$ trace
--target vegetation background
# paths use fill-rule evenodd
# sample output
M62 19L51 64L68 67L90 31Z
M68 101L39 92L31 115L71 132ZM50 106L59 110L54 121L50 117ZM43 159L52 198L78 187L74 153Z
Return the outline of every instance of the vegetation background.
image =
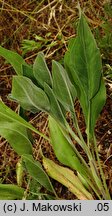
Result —
M24 57L27 63L31 64L39 51L43 51L45 55L49 68L51 67L51 60L55 59L63 64L63 56L67 48L69 39L75 36L78 18L77 0L15 0L0 0L0 44L10 50L16 51ZM79 0L82 9L86 15L90 26L101 52L104 76L107 88L107 102L102 112L96 127L96 131L98 142L98 149L109 188L112 194L112 118L112 0ZM0 183L12 183L17 184L16 173L16 165L19 160L19 158L6 141L2 138L0 138ZM17 109L17 104L8 100L8 95L11 90L11 82L14 72L10 65L2 58L0 58L0 98L10 107L16 111ZM48 142L33 133L35 138L34 149L34 155L35 159L41 160L39 153L39 147L41 146L44 155L55 161L56 159L51 147ZM47 115L41 112L36 115L29 113L28 114L29 121L38 129L48 135L47 119ZM66 188L57 182L53 181L56 191L60 198L72 199L75 197ZM76 101L75 105L81 131L84 136L85 127L82 115L82 112L78 102ZM31 186L29 183L29 179L24 176L23 186L28 190ZM70 121L69 115L67 115L68 121Z

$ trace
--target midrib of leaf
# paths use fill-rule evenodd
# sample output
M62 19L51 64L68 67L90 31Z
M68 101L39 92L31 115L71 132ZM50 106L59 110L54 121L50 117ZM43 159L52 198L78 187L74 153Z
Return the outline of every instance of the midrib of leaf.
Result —
M88 69L88 61L87 61L87 56L86 56L86 44L85 44L85 41L84 38L86 38L84 37L84 27L82 28L82 32L83 32L83 37L80 36L80 34L79 34L79 38L83 45L84 48L84 59L86 60L84 62L85 62L86 70L87 70L87 80L89 82L89 85L88 88L89 88L89 92L90 92L90 80L88 75L89 75L89 69ZM86 92L85 92L86 93ZM87 94L86 94L87 95ZM87 98L88 98L88 97Z

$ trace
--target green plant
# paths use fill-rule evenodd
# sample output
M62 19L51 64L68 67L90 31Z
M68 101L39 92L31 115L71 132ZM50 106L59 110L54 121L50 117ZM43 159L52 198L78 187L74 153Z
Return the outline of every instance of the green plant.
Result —
M0 54L12 64L16 71L17 75L13 77L12 84L12 89L10 98L18 102L23 109L36 113L40 110L49 113L49 121L50 139L38 131L31 125L1 102L0 105L0 134L7 139L14 149L21 157L24 164L28 172L38 183L46 188L56 198L58 198L50 181L48 175L65 185L70 191L76 195L78 199L111 199L108 189L98 153L97 144L94 130L96 122L106 100L106 90L102 75L102 66L100 54L93 36L83 14L81 12L78 28L78 32L77 37L72 39L69 44L68 50L65 55L64 61L65 65L65 70L61 64L55 61L52 62L52 75L50 72L45 61L43 53L39 53L36 58L33 67L26 64L22 58L18 55L1 47L0 48ZM61 163L67 167L61 167L43 156L43 164L46 171L45 173L40 163L34 160L32 154L32 145L27 133L29 129L42 136L51 143L56 156ZM85 141L81 133L78 123L77 117L74 108L74 102L78 97L83 112L86 125L87 143ZM73 143L73 139L80 145L87 157L88 162L86 162ZM66 120L66 112L69 112L73 121L73 126L76 132L74 132ZM70 170L71 169L77 171L77 176Z
M26 39L22 41L22 48L23 52L22 53L23 55L30 51L39 50L42 46L42 44L33 40L30 40Z
M51 34L49 31L45 36L45 38L42 37L34 34L34 39L36 40L27 40L27 39L22 41L22 45L23 55L30 51L39 50L43 48L43 47L47 47L45 48L49 49L57 45L59 43L55 40L54 42L53 40L49 38Z

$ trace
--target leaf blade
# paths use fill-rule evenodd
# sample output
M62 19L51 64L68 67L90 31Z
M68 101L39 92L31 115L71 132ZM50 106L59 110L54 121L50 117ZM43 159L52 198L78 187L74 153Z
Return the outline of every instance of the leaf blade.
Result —
M58 62L54 61L53 61L52 65L52 69L53 85L53 89L54 93L56 96L56 97L60 103L64 106L67 111L73 110L73 101L70 90L71 90L71 87L73 92L73 87L70 80L69 81L69 77L67 75L65 70L64 69ZM74 91L75 93L75 90Z
M72 193L76 195L78 199L82 200L93 199L92 195L86 190L80 181L76 175L75 177L75 174L69 169L58 165L51 160L44 157L43 160L43 164L49 176L56 180L68 188Z
M29 155L24 155L22 156L24 163L25 161L25 165L30 175L38 182L48 190L48 191L53 192L54 192L53 187L47 175L43 169L40 162L38 161L34 161L33 157Z
M88 99L91 99L97 92L99 88L100 83L102 66L100 54L99 49L98 49L92 33L87 23L83 14L82 14L79 22L78 31L78 35L76 39L75 40L74 44L71 49L71 59L74 64L75 70L77 71L77 75L81 81L81 82L86 93L88 97ZM95 86L94 84L95 82Z
M16 199L21 200L23 198L24 194L24 189L15 185L9 184L0 184L0 200L15 200Z
M46 139L49 140L48 137L47 137L36 129L29 123L21 117L8 107L1 101L0 102L0 113L1 117L0 119L1 121L2 117L6 118L8 122L14 122L20 125L21 128L21 126L29 129L33 131Z
M44 89L46 93L48 96L50 104L50 107L49 114L55 118L57 120L63 125L65 126L66 122L65 124L65 119L63 113L59 104L52 89L45 83L44 84Z
M100 94L99 102L97 105L97 108L99 105L99 114L101 110L101 105L100 100L102 100L103 100L103 94L101 99L101 94L96 93L100 90L101 86L102 72L102 65L100 53L95 41L95 40L89 27L83 14L81 14L81 17L79 21L78 30L78 36L70 41L70 44L64 58L65 63L65 67L67 70L70 78L72 82L75 86L77 91L77 95L81 105L86 123L87 131L89 130L89 133L92 134L95 126L96 118L98 118L98 114L96 112L93 117L93 112L91 114L89 108L91 105L93 108L93 103L92 101L96 94L98 98ZM98 112L98 109L91 108L95 110L94 111ZM89 124L88 126L88 119L90 119ZM103 108L103 104L102 102L102 106Z
M49 117L49 121L50 137L52 146L56 156L60 162L67 166L68 166L73 169L77 171L82 175L87 177L88 176L88 172L86 168L83 166L75 152L73 148L69 142L65 137L62 132L57 122L50 116Z
M35 113L36 112L40 109L44 111L48 111L50 109L49 105L49 101L44 91L36 86L32 82L29 78L21 76L15 76L13 77L12 86L12 93L11 91L12 98L14 98L18 101L22 108L23 108L27 110L31 111Z
M14 150L14 151L20 155L25 154L25 153L28 154L32 154L32 145L29 139L28 140L28 136L26 128L22 126L20 128L20 125L14 122L11 122L4 118L3 120L3 115L1 118L1 114L0 117L1 119L2 117L2 122L0 119L0 135L6 139L10 144Z
M18 54L12 51L6 49L0 46L0 55L8 61L13 67L18 75L22 75L23 74L22 67L23 63L25 65L27 65L27 64L22 57Z
M35 60L33 67L33 71L35 78L37 81L41 86L42 87L44 87L44 83L47 83L50 87L52 84L52 80L50 72L48 68L45 60L44 55L41 51L40 54L39 52Z

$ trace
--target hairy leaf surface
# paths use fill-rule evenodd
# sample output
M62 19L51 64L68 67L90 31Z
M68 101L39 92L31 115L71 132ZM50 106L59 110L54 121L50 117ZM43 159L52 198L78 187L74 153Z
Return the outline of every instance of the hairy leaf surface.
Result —
M53 85L53 90L56 96L56 97L60 103L64 106L67 111L71 111L72 109L72 112L74 108L73 101L70 90L71 90L72 85L70 79L69 81L68 75L67 75L65 70L64 69L58 62L54 61L53 60L52 69ZM73 87L72 90L73 92Z
M58 121L64 125L65 125L65 119L59 104L53 91L45 82L44 87L44 89L46 93L48 96L50 104L50 107L49 114L52 116Z
M47 83L50 87L52 84L52 80L50 72L48 68L45 60L44 55L43 53L39 53L36 58L33 66L33 72L35 77L37 81L41 86L42 87L44 87L44 83Z
M11 94L14 99L21 105L21 107L27 110L34 112L34 113L38 111L38 109L45 111L48 111L50 109L49 105L49 101L47 96L43 90L39 88L35 85L33 84L31 80L26 77L20 76L14 76L13 79L12 86L12 90Z

